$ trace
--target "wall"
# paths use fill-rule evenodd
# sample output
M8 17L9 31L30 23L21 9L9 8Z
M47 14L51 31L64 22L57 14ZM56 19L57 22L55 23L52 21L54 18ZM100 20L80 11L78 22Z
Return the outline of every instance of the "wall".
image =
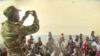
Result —
M40 31L36 34L48 34L49 30L50 31L54 34L59 34L63 32L66 34L77 34L82 33L88 35L86 34L91 34L89 33L93 30L95 31L97 35L100 34L99 30L100 24L99 19L100 21L100 2L97 0L71 0L73 1L69 0L22 0L20 1L16 1L16 3L17 7L23 10L36 10L38 15L38 17L40 21Z

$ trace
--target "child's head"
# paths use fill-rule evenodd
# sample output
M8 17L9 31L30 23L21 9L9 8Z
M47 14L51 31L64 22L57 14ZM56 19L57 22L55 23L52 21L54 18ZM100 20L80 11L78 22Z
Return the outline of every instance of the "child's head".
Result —
M95 51L97 50L95 45L94 47L93 45L92 50Z

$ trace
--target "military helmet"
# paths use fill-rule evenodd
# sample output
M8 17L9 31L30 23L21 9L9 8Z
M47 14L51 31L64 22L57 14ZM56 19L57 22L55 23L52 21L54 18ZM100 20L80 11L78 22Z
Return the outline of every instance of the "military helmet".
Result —
M12 13L17 10L19 10L14 7L16 6L9 6L8 8L4 10L4 15L7 17L9 17L14 14Z

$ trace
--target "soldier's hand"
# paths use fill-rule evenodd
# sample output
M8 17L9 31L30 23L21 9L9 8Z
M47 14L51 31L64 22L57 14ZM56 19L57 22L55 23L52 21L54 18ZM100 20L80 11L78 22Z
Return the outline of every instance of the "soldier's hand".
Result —
M30 13L29 9L28 11L25 12L25 13L26 18Z
M34 16L36 16L36 11L34 9L32 12L33 17Z

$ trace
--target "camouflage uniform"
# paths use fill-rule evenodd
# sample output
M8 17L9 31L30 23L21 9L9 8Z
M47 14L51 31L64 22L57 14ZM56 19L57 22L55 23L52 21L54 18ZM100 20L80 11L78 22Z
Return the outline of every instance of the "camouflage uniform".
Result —
M35 17L34 16L35 19L32 25L30 26L25 26L18 22L18 23L8 21L8 20L3 23L2 24L2 38L3 36L5 46L7 47L9 52L12 53L17 54L19 56L19 54L25 53L24 52L22 49L22 47L25 42L23 42L23 40L25 37L27 35L35 33L39 30L39 20ZM24 35L23 36L23 34L24 34ZM11 55L10 54L10 56L11 56Z

